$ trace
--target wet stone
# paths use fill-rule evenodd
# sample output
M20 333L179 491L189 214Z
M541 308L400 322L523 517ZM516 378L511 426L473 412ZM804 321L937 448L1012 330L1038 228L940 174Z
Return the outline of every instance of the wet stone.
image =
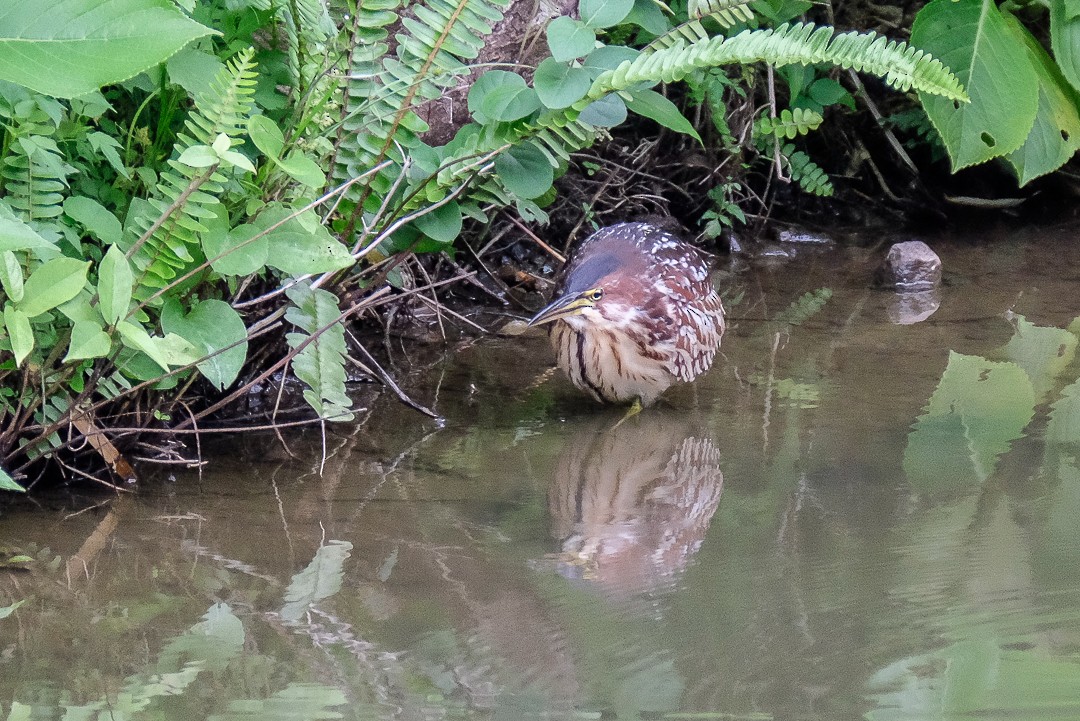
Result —
M941 281L942 265L939 256L927 245L921 241L906 241L893 245L889 250L885 260L878 272L878 280L881 285L891 287L900 292L926 291L937 287Z
M802 245L830 245L834 242L832 238L824 234L816 233L803 229L780 229L775 234L776 240L781 243L797 244Z

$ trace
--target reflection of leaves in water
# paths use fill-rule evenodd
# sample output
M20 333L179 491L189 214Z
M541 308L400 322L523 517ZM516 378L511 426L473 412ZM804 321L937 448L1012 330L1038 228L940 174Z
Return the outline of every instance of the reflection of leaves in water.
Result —
M800 325L821 311L826 303L833 296L830 288L820 288L803 294L773 320L773 325L788 326L796 326Z
M1050 413L1050 419L1046 432L1046 442L1053 444L1080 444L1080 380L1066 387L1062 392L1061 396L1052 406Z
M156 664L157 673L139 673L126 678L120 692L92 703L78 706L63 706L65 719L124 719L143 711L157 698L182 694L196 679L202 671L210 669L222 670L241 651L245 638L243 626L226 604L220 603L211 607L200 622L167 643ZM44 709L13 702L8 719L51 718L60 716L41 713Z
M815 408L819 405L820 393L818 386L812 383L800 383L789 377L776 382L774 390L776 397L790 401L790 405L800 408Z
M959 641L940 651L905 658L879 671L870 681L879 707L865 716L872 721L911 721L927 719L1026 717L1074 717L1080 710L1076 689L1080 687L1080 665L1066 660L1047 658L1036 648L1018 649L991 637Z
M304 684L296 683L288 686L267 699L237 700L230 702L228 711L223 714L210 716L206 721L311 721L342 718L342 714L328 709L346 704L347 700L341 690L313 683Z
M194 625L188 632L169 641L161 652L157 666L159 671L164 672L180 668L182 662L199 661L206 670L221 670L242 650L245 634L242 623L232 612L227 604L219 603L211 607L203 617L202 621Z
M352 544L344 541L331 540L325 545L320 547L312 561L305 569L294 575L284 595L285 603L280 612L283 619L290 622L298 621L310 606L337 593L341 587L345 561L350 555Z
M979 357L952 352L946 369L924 413L917 419L905 450L903 468L912 485L924 491L954 488L970 483L984 481L994 470L999 456L1009 449L1011 441L1019 437L1034 414L1035 396L1032 384L1024 370L1014 363L995 363Z
M1032 324L1022 316L1018 316L1015 333L1004 349L1005 356L1016 364L1026 372L1033 386L1036 399L1040 401L1053 386L1053 381L1072 361L1075 356L1078 340L1076 336L1066 330L1052 327L1042 327Z
M25 603L25 599L16 602L8 606L4 607L0 607L0 619L6 618L8 616Z

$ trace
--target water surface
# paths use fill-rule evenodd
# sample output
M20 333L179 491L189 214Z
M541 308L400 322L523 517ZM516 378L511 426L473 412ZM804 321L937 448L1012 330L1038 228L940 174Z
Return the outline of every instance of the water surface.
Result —
M875 253L863 249L806 252L791 262L760 263L721 276L731 315L722 358L702 382L669 392L662 404L617 427L621 412L600 410L547 370L551 358L544 338L485 339L459 345L435 362L399 354L395 365L417 399L446 415L444 428L385 397L374 403L367 426L332 426L324 447L318 432L287 436L292 457L269 435L209 443L207 468L145 481L134 496L95 498L93 508L64 499L8 509L0 519L2 543L36 559L27 572L0 572L0 608L25 601L0 623L0 719L497 719L574 718L823 719L1080 718L1080 363L1076 359L1080 245L1068 229L937 243L947 271L935 312L922 322L902 326L895 296L868 288Z

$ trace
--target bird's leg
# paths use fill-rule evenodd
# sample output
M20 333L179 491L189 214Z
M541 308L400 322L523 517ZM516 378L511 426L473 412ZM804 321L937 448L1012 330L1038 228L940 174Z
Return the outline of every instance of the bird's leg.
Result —
M613 429L618 427L631 418L639 414L644 409L639 396L633 402L621 420L616 423Z

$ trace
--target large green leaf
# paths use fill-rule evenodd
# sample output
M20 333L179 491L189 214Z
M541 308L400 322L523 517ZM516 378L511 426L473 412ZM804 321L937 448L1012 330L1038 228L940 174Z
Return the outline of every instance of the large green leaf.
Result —
M223 348L231 347L199 363L197 367L204 376L220 390L230 386L235 380L245 362L248 346L246 339L247 329L239 314L230 306L221 300L209 299L200 302L185 316L179 303L172 299L165 304L161 317L162 329L167 333L175 333L194 345L204 356L212 354Z
M48 261L37 268L25 282L23 297L16 305L27 317L32 318L45 312L75 297L84 287L90 263L65 257L59 257Z
M83 321L78 321L73 324L68 352L62 361L66 363L82 359L106 357L111 350L112 346L110 337L95 323Z
M88 197L79 195L67 198L63 203L64 213L69 217L81 224L87 231L103 242L108 243L116 243L122 236L122 225L113 213L96 201Z
M470 88L467 99L468 107L477 122L486 123L493 121L511 121L520 119L529 115L540 107L540 101L535 91L526 85L524 78L515 73L499 70L491 70L480 76Z
M0 79L11 81L50 96L68 98L91 92L104 85L120 82L162 62L193 39L217 32L188 18L166 0L5 0L0 5Z
M560 62L553 58L545 58L537 68L533 80L536 93L547 108L558 109L569 107L587 94L592 82L592 76L589 70L579 66L575 67L566 62Z
M607 28L622 22L630 13L634 5L634 0L582 0L579 4L579 13L581 18L589 27L598 28Z
M1063 75L1075 89L1080 90L1080 18L1070 7L1068 0L1050 0L1050 23L1051 45L1055 59Z
M580 112L578 119L582 122L599 127L614 127L624 122L627 116L627 110L624 102L616 93L602 97L591 103Z
M22 299L24 290L24 281L21 264L12 251L1 251L0 256L0 286L10 300L17 302Z
M670 129L690 136L701 142L701 138L690 122L682 114L675 104L662 95L652 90L637 90L629 93L630 98L626 102L627 108L634 113L647 117Z
M141 326L130 321L121 321L117 326L124 344L131 349L141 351L163 370L167 372L171 366L181 366L194 362L203 356L195 346L176 334L168 333L163 337L152 336Z
M20 366L25 358L33 349L35 341L31 325L26 314L13 306L9 303L4 306L4 321L13 354L15 358L16 366Z
M23 221L13 216L9 217L3 212L4 208L0 205L0 252L23 250L43 251L55 254L57 252L55 246L50 243Z
M561 16L552 20L546 30L547 42L553 59L561 62L572 60L587 55L596 47L596 37L594 31L579 21L566 16Z
M545 153L529 142L513 147L499 156L495 162L495 169L506 188L519 197L529 199L540 197L552 187L554 170Z
M462 213L459 204L455 201L451 201L439 207L416 218L414 225L431 239L444 244L452 243L460 234L462 227Z
M1076 94L1066 81L1057 65L1049 56L1041 45L1019 21L1010 15L1006 18L1015 36L1025 45L1039 79L1039 96L1038 109L1034 125L1023 145L1017 150L1007 155L1006 159L1015 169L1021 186L1036 178L1054 171L1068 161L1080 146L1080 114L1077 109Z
M1038 77L1023 43L1019 42L992 0L934 0L918 13L912 31L912 44L928 52L950 68L967 90L972 102L967 104L919 91L920 98L929 117L945 143L954 171L1015 151L1023 144L1034 124L1038 106Z
M108 324L113 325L126 316L131 299L134 279L128 260L118 246L111 245L103 258L99 268L98 292L100 309L103 317Z
M285 205L275 205L262 212L252 225L262 231L266 231L267 264L291 275L299 275L339 270L350 266L354 261L346 248L326 230L312 210L293 218L288 218L294 211ZM243 238L231 238L230 242L243 242Z

